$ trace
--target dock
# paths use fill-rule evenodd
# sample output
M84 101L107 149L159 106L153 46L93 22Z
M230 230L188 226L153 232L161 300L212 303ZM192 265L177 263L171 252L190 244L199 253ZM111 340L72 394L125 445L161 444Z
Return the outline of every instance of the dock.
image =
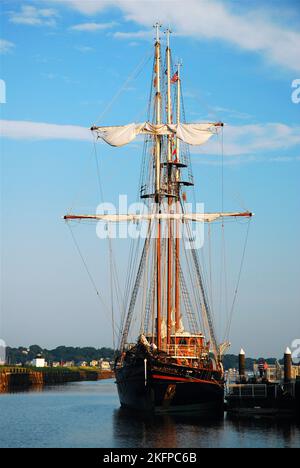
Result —
M231 414L243 416L272 416L293 417L300 418L300 370L299 366L293 366L290 349L288 347L284 356L284 364L281 371L281 367L277 364L277 373L271 374L266 367L261 366L259 370L259 376L248 377L245 368L245 354L242 349L239 355L239 374L235 383L227 383L225 399L227 412Z
M48 385L62 384L70 382L83 381L94 381L103 379L114 378L114 373L110 370L103 370L95 368L81 367L69 367L71 368L62 367L50 368L52 367L39 368L12 366L0 366L0 393L28 389L31 387L42 387Z

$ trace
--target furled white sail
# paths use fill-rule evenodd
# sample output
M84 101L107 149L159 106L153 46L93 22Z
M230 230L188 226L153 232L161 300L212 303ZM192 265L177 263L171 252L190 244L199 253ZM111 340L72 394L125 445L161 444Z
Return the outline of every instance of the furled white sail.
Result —
M118 147L123 146L133 141L140 132L144 125L145 124L138 124L133 123L123 126L106 127L102 127L97 128L98 137L102 138L105 142L112 146Z
M99 138L103 139L107 143L112 146L119 147L127 144L134 140L139 134L161 135L174 135L182 141L191 145L203 145L210 137L216 133L217 128L221 124L209 123L185 124L163 124L159 125L148 122L142 123L133 123L123 126L96 127L92 127L92 130L97 132Z
M180 123L182 124L177 125L174 132L177 138L186 143L190 145L200 145L205 143L212 135L216 133L216 127L209 124L186 124Z
M165 213L137 214L106 214L84 215L68 215L64 216L64 220L82 220L80 219L95 220L109 222L137 222L141 221L164 220L170 220L170 219L183 221L204 222L208 223L213 222L221 218L234 217L252 217L254 213L248 212L237 212L227 213L223 212L215 213L175 213L171 214Z

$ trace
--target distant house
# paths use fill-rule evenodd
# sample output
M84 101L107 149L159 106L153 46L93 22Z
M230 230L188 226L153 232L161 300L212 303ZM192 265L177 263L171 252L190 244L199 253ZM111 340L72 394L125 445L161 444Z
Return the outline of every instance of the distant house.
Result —
M87 362L85 361L80 361L78 364L79 367L86 367L87 366Z
M52 366L53 367L58 367L62 364L58 361L53 361Z
M101 361L100 363L99 361L99 366L101 369L102 370L111 370L111 366L109 362L110 361Z
M33 367L38 367L42 368L47 366L47 364L44 357L41 356L43 355L38 354L35 359L33 359L31 363Z
M73 360L71 361L67 361L63 363L63 366L66 367L73 367L75 364Z
M90 363L90 367L98 367L99 366L99 362L96 360L92 360Z
M279 364L278 362L274 365L269 364L265 371L266 373L266 377L270 382L274 382L282 380L284 377L284 366ZM300 378L300 366L294 365L292 367L292 379L296 379L299 375ZM254 374L257 375L258 373L258 365L254 363Z

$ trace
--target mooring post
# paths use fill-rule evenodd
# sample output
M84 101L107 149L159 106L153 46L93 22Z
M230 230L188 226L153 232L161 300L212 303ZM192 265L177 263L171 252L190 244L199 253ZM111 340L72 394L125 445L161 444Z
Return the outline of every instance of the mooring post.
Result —
M241 382L245 382L246 378L246 368L245 361L246 359L245 355L245 351L242 349L241 348L239 355L239 377Z
M291 382L292 378L292 357L291 350L287 346L284 356L284 382L287 383Z

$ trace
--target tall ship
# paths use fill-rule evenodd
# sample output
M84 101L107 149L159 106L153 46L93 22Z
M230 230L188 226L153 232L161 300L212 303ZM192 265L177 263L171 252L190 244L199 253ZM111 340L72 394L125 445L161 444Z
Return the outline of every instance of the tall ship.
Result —
M139 190L142 208L135 212L125 213L68 214L63 217L67 221L94 221L103 223L108 226L115 223L133 224L140 232L139 238L132 241L129 273L126 283L124 312L120 314L120 327L115 363L115 376L121 406L140 411L175 412L220 411L224 401L224 372L221 359L228 346L228 342L218 343L215 330L211 303L203 275L199 252L199 236L203 235L202 227L206 223L223 222L228 218L251 218L252 212L221 212L207 213L191 210L187 203L188 193L193 190L194 182L191 165L190 146L202 145L223 129L223 122L186 123L182 95L182 76L181 63L173 64L170 43L170 30L166 31L166 47L162 50L159 24L157 24L155 41L148 114L144 122L118 126L94 126L90 129L97 138L117 148L130 143L140 135L144 138L143 156Z

